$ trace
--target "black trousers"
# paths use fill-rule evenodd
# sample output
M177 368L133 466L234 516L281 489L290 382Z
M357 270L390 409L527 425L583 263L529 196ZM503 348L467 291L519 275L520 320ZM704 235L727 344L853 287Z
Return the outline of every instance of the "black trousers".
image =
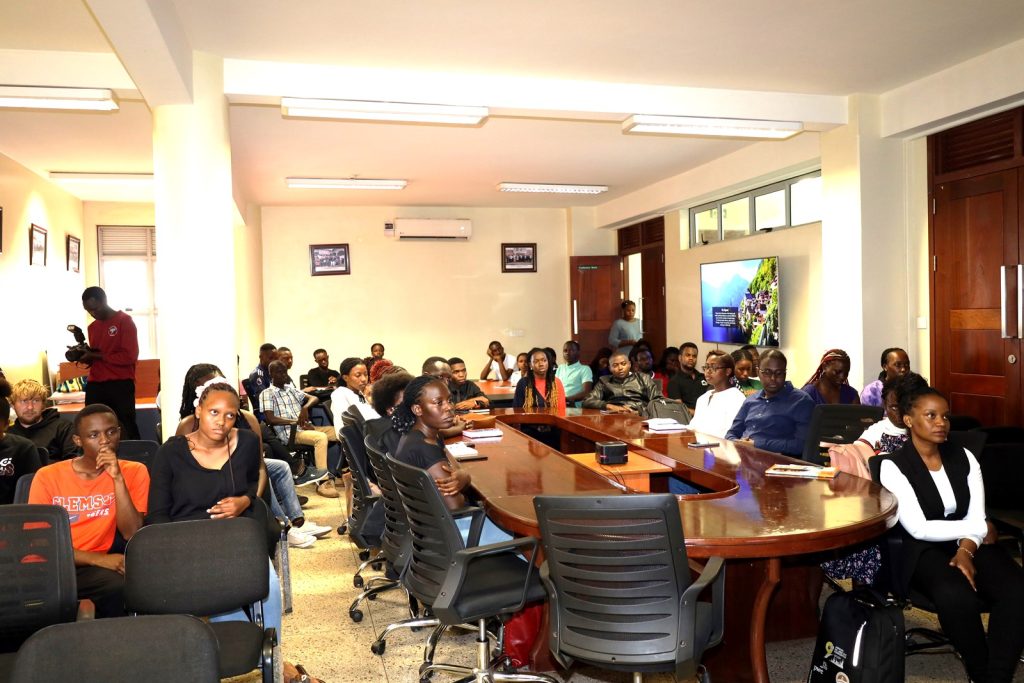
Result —
M952 544L936 544L924 551L919 558L911 582L912 587L928 597L936 607L941 628L961 655L973 683L1011 683L1021 653L1024 648L1024 570L999 545L982 545L974 555L976 594L960 570L950 566ZM989 627L987 637L982 623L981 614L985 605L989 608Z
M89 599L95 604L96 612L96 618L112 618L126 615L124 600L124 589L125 581L124 576L117 572L100 567L90 566L81 566L76 568L77 590L79 599Z
M135 395L135 380L110 380L99 382L88 381L85 390L85 405L101 403L109 406L117 416L123 426L122 439L138 440L140 436L136 420Z

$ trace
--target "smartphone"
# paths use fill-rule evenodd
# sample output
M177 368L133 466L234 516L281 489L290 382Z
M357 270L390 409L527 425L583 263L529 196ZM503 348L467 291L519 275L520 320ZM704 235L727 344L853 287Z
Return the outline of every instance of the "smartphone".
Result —
M687 444L689 448L700 449L707 448L711 448L720 446L720 442L692 442Z

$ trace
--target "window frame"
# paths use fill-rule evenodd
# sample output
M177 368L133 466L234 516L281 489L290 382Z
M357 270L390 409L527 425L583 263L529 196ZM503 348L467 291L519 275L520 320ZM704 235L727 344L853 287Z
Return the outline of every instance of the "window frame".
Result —
M146 283L149 293L149 306L144 309L122 309L132 314L138 313L139 317L146 317L148 325L148 338L150 342L150 349L140 349L140 356L158 358L159 342L157 335L158 310L156 300L156 264L157 260L155 226L141 225L97 225L98 286L106 288L104 263L108 262L125 261L142 261L146 263ZM136 230L146 229L145 246L143 250L135 252L113 251L109 253L104 251L104 231Z

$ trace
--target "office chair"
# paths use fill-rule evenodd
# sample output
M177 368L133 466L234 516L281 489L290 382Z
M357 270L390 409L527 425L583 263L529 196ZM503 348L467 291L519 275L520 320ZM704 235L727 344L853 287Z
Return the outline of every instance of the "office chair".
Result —
M341 428L341 435L346 445L346 454L350 472L353 501L351 513L345 525L347 532L357 547L368 554L375 548L379 548L384 530L384 522L383 507L380 496L372 493L366 468L368 464L364 442L355 426L350 423ZM363 572L371 566L378 570L387 558L381 549L371 557L368 555L358 567L353 577L353 585L358 588L364 584ZM364 598L374 599L382 590L366 591L353 602L349 611L350 617ZM399 586L397 581L392 581L391 588Z
M802 455L803 460L816 464L825 464L821 453L820 443L845 444L853 443L867 428L883 418L883 409L875 406L836 404L819 404L814 407L810 421Z
M491 657L487 620L496 617L502 620L523 609L527 603L544 601L545 593L532 562L523 559L520 553L536 554L537 538L525 537L483 546L467 547L453 517L429 473L425 470L396 461L389 455L384 458L390 467L406 513L412 538L412 556L403 580L409 592L421 602L430 605L441 626L452 626L477 622L477 658L473 667L426 662L419 668L420 681L425 682L434 672L442 671L477 680L497 681L535 681L543 683L555 683L554 678L538 673L507 673L503 670L506 660L503 651L503 626L498 635L498 657ZM470 536L478 538L485 518L482 509L474 508L472 512L472 530Z
M253 500L253 516L266 531L266 537L269 555L276 565L282 590L282 606L284 613L291 613L293 609L289 546L287 536L290 525L278 519L271 511L270 505L265 498L270 498L270 487L269 482L263 497L258 497Z
M949 417L951 430L958 431L968 431L977 429L982 427L982 423L976 418L970 415L958 415L954 414Z
M623 496L536 496L533 502L540 525L545 559L540 575L550 598L549 648L557 660L568 668L576 660L612 670L632 672L636 683L644 672L674 672L677 681L696 676L704 650L721 642L724 630L724 559L710 558L696 581L691 580L677 498L669 493ZM711 603L697 600L701 592L711 585Z
M975 431L984 432L987 436L986 444L1024 444L1024 427L1010 426L977 427Z
M26 504L28 503L31 486L35 473L29 473L19 477L16 483L13 501L14 504Z
M151 683L176 683L181 680L199 683L215 683L219 682L217 640L210 627L194 617L183 615L160 615L93 620L50 626L38 632L28 639L17 654L11 681L15 683L50 683L54 681L73 680L79 683L135 683L141 680Z
M269 573L265 527L256 519L239 517L227 519L172 522L144 527L135 534L128 544L125 555L125 608L132 614L189 614L199 617L207 617L242 608L249 609L254 621L227 621L210 623L219 645L219 676L223 678L245 674L256 668L261 669L263 683L272 683L274 679L274 649L278 639L274 628L264 628L261 601L269 592Z
M1024 557L1024 506L1021 501L1021 493L1024 489L1024 445L1017 443L988 443L978 458L983 477L987 514L1001 536L1008 536L1013 539L1019 553Z
M120 459L142 463L149 469L160 446L157 442L149 440L122 440L119 444L116 456Z

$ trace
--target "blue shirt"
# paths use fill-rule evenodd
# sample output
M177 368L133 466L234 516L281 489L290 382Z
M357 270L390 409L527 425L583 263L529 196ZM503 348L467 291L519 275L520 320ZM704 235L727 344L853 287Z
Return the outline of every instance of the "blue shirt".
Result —
M780 392L772 397L765 397L763 389L747 397L741 406L725 438L732 440L739 439L751 439L757 448L798 457L802 454L812 411L815 404L805 392L794 388L791 382L787 381Z
M632 345L619 347L620 342L628 339L637 340L641 339L643 334L642 329L642 324L640 319L635 319L629 322L621 318L614 322L610 330L608 340L609 344L614 352L620 352L628 355L632 349Z

